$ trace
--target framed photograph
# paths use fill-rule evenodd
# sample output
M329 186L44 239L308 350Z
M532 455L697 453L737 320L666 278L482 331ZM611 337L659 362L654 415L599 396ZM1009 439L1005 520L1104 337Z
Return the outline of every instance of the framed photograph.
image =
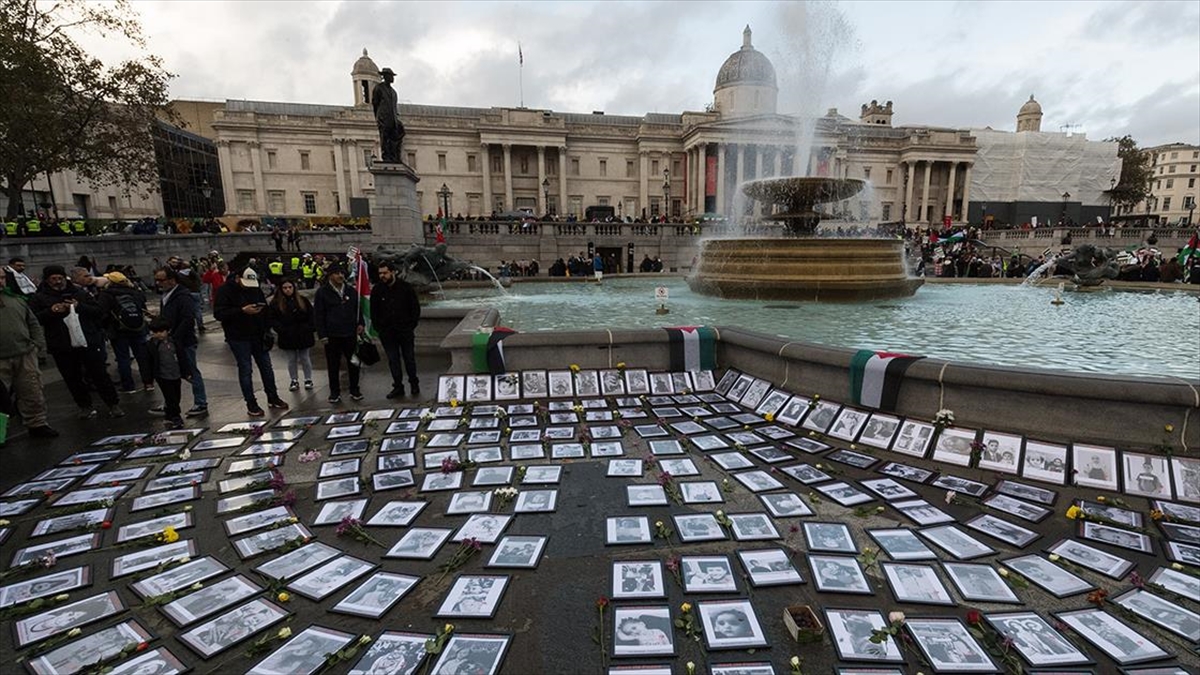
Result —
M185 626L224 610L260 592L263 589L245 577L239 574L219 581L188 594L162 606L161 611L177 626Z
M535 569L539 563L548 538L544 536L521 536L511 535L502 538L485 566L491 568L512 568Z
M853 442L867 423L870 413L845 406L838 414L828 432L829 436L849 442Z
M710 663L709 668L711 675L775 675L774 666L768 661L749 662ZM661 675L672 675L669 670ZM610 671L610 675L622 675ZM660 675L658 674L646 674L650 675Z
M555 443L551 445L551 459L568 459L583 458L587 455L583 443Z
M174 543L160 545L155 547L118 556L113 558L110 579L113 579L146 570L166 562L184 557L193 558L198 554L194 540L181 540Z
M427 473L424 477L419 492L430 492L456 490L461 488L463 477L463 472L456 471L447 473Z
M1160 586L1168 591L1184 597L1200 597L1200 579L1168 567L1160 567L1146 580L1150 586Z
M441 547L451 536L452 530L444 528L428 528L419 527L409 529L399 540L383 557L388 558L395 558L427 560L432 558Z
M234 541L233 546L243 560L286 546L299 539L307 541L312 538L312 533L299 523L275 529L266 530Z
M68 592L91 585L91 566L85 565L16 582L0 588L0 609L26 603L37 599Z
M132 468L109 471L94 474L83 483L83 487L89 487L107 485L115 483L133 482L142 478L149 472L150 466L142 466ZM96 469L96 464L91 466Z
M484 544L495 544L512 519L512 515L506 515L485 513L471 515L468 519L452 537L452 541L457 543L469 538L475 539Z
M777 441L791 438L797 436L794 432L776 424L776 425L765 426L758 429L758 433L772 440Z
M848 483L839 481L834 483L828 483L815 486L815 489L840 505L846 507L862 504L873 501L873 497Z
M416 433L420 424L420 420L407 420L393 422L389 424L384 433L387 434L409 434ZM392 445L386 442L393 439L384 439L384 444L380 447L380 452L387 452L397 449ZM408 443L416 440L415 439L394 439L397 444L403 442ZM412 449L410 446L401 449Z
M511 484L513 475L515 470L514 467L505 466L503 467L481 467L475 470L475 474L472 480L472 487L506 486Z
M98 547L101 539L101 533L86 533L50 542L43 543L22 548L14 553L10 566L15 567L29 563L44 557L52 553L58 559L92 550Z
M1158 626L1187 640L1194 644L1200 643L1200 614L1169 601L1141 588L1134 588L1111 600L1117 604Z
M683 556L680 561L685 593L734 593L738 591L731 561L727 556Z
M22 648L76 628L110 617L126 609L116 590L104 592L27 617L13 621L17 647Z
M590 451L590 456L594 458L607 457L616 457L624 455L624 447L620 440L615 441L595 441L591 444Z
M749 599L745 598L724 600L706 600L695 603L699 614L705 637L707 649L711 650L732 649L748 649L768 646L767 640Z
M568 370L561 371L549 371L548 375L549 389L549 396L552 398L559 398L572 397L574 394L574 387L572 373Z
M392 501L387 503L364 523L369 526L406 527L412 523L423 509L429 505L427 501Z
M871 595L873 592L861 567L856 558L847 556L821 555L809 554L808 558L813 580L818 591L825 592Z
M322 563L332 559L342 554L340 550L319 542L312 542L256 567L254 571L277 581L288 580Z
M266 457L259 457L232 461L227 465L226 472L227 475L237 475L283 465L283 455L274 455Z
M954 557L959 560L968 560L989 555L995 553L994 549L961 531L956 525L942 525L918 530L919 534Z
M811 410L801 423L801 427L807 429L823 434L831 427L842 405L826 401L820 401Z
M483 448L469 448L467 451L468 459L478 464L502 462L504 458L502 449L499 445Z
M984 647L978 643L959 618L915 618L906 620L905 626L930 664L935 673L951 672L956 673L1000 673Z
M1171 471L1176 491L1175 497L1181 501L1193 503L1200 503L1200 459L1175 455L1171 459Z
M312 675L326 665L327 655L339 651L356 639L356 635L342 632L318 626L309 626L294 636L248 671L246 675Z
M515 444L509 446L510 459L513 461L525 461L545 458L545 452L542 444Z
M420 581L420 577L382 571L374 574L330 609L332 611L378 619L384 615Z
M781 408L775 417L777 422L795 427L809 410L810 399L800 396L792 396Z
M1165 658L1171 655L1147 636L1132 628L1111 615L1098 608L1092 608L1056 613L1055 616L1073 629L1094 646L1102 651L1122 666Z
M803 584L804 580L800 573L796 570L787 551L780 548L745 550L739 550L737 554L742 565L749 576L752 585L756 587Z
M1024 459L1021 475L1028 479L1060 485L1066 484L1067 462L1067 446L1028 439L1025 444Z
M1172 499L1168 461L1166 457L1125 452L1123 456L1124 476L1124 492L1128 494L1160 499Z
M859 551L847 526L841 523L833 522L804 522L803 528L808 550L820 552L835 553L857 554Z
M714 515L709 513L699 513L695 514L677 514L672 517L675 523L676 535L685 543L720 540L727 539L726 534Z
M494 675L498 672L511 639L508 635L456 633L447 641L441 655L429 671L429 675L457 675L461 673L469 673L481 675Z
M1114 579L1122 579L1134 565L1129 561L1096 548L1084 543L1070 539L1063 539L1046 550L1050 554L1056 554L1073 563Z
M982 514L964 523L966 527L994 538L1017 548L1024 548L1042 535L1038 533L989 514Z
M541 441L542 431L537 428L518 429L511 430L509 437L509 443L537 443ZM494 440L486 440L481 442L487 442L494 443L499 441L498 437Z
M367 505L368 499L357 499L353 500L332 502L324 504L313 522L313 526L332 525L339 524L344 518L360 519Z
M245 640L256 633L277 623L288 616L288 611L263 598L258 598L224 614L199 625L176 636L180 641L205 659L209 659L223 651Z
M643 369L630 369L625 371L624 375L625 383L625 391L630 395L649 394L650 390L648 372Z
M519 387L521 377L514 372L493 375L494 395L495 401L506 401L521 399L521 393Z
M563 466L546 466L528 466L525 475L521 482L522 485L551 485L560 483Z
M740 483L747 489L754 493L763 492L784 488L784 485L766 472L761 470L753 470L732 474L732 477Z
M1180 521L1200 525L1200 507L1192 506L1164 500L1153 500L1152 504L1154 508L1160 510L1165 515L1176 521Z
M594 370L582 370L575 373L575 384L576 394L579 398L600 396L600 388L598 372Z
M333 444L330 453L330 457L364 453L368 451L370 446L370 439L354 439L356 440L342 441Z
M364 424L349 424L347 425L335 426L330 429L325 436L326 440L335 440L340 439L353 438L362 434L364 428ZM241 454L247 454L245 451Z
M735 383L743 377L742 373L734 369L728 369L719 380L714 388L715 392L724 396L728 393Z
M612 607L613 621L613 657L673 656L675 651L673 627L668 604L653 606L616 606Z
M891 447L891 451L906 455L917 457L924 457L927 452L935 429L933 425L913 420L907 420L901 424L900 430Z
M755 464L740 452L732 451L709 455L709 458L721 468L726 471L730 471L753 468Z
M140 597L144 599L150 597L175 592L223 573L229 569L215 558L205 557L193 560L131 584L130 588Z
M411 452L397 452L390 454L381 454L377 456L376 472L387 472L416 467L416 460L415 453Z
M504 575L464 575L457 576L435 616L441 618L466 618L489 619L493 617L511 577Z
M679 442L673 439L668 439L664 440L651 440L648 444L651 454L656 455L680 455L685 454L685 451Z
M950 490L975 497L979 497L986 493L988 486L983 483L966 479L955 475L941 474L930 484L934 487Z
M624 396L626 392L625 381L621 370L613 369L600 370L600 377L601 391L603 396Z
M919 497L917 493L891 478L861 480L860 484L886 501L893 501L899 499L910 499Z
M881 562L880 566L896 601L902 603L941 605L952 606L956 604L949 592L939 578L934 567L930 565L889 562Z
M931 458L935 461L961 466L970 466L972 451L971 445L975 440L977 434L976 430L954 427L947 427L942 429L937 436Z
M286 585L289 590L315 601L319 602L346 585L376 568L377 564L346 555L344 555L326 562Z
M439 377L439 382L437 400L440 403L447 403L453 400L461 401L465 399L465 378L461 376L444 375Z
M192 485L199 485L207 480L207 471L194 471L177 474L172 474L155 478L147 481L142 490L143 494L182 487Z
M682 477L700 475L700 471L689 457L688 459L665 459L659 460L659 467L661 471L668 473L675 477Z
M666 506L669 502L665 491L662 486L655 484L626 485L627 502L627 506L634 507L659 506Z
M315 499L316 501L320 501L355 495L359 494L361 490L359 479L357 476L323 481L318 482Z
M920 483L927 483L935 474L935 472L917 467L895 462L888 462L878 468L876 472L893 477Z
M1176 541L1193 545L1200 545L1200 527L1159 521L1158 525L1163 534L1171 541Z
M861 444L880 449L888 450L900 427L900 418L882 413L873 413L863 427L857 442Z
M839 449L826 456L826 459L858 468L863 469L867 469L879 461L877 457L844 449Z
M129 620L76 639L29 660L25 666L35 675L57 675L61 673L74 673L81 672L97 662L113 658L119 655L124 648L131 644L139 644L153 639L153 635L135 620Z
M680 482L679 487L683 501L688 504L709 503L721 503L724 501L719 487L715 481L698 481L694 482Z
M519 493L514 508L514 513L551 513L556 511L558 491L554 489L546 489L544 490L524 490Z
M1010 613L987 613L984 618L1000 634L1011 638L1012 646L1031 667L1037 668L1059 666L1081 665L1091 663L1091 659L1035 612L1022 611Z
M493 492L489 491L467 491L457 492L452 495L446 510L446 515L460 515L486 512L490 510Z
M644 516L623 516L619 517L608 517L606 523L606 544L611 545L646 544L651 543L652 537L649 520Z
M709 370L688 371L693 381L693 387L696 392L712 392L715 388L715 381L713 371Z
M613 459L608 462L606 475L610 477L639 477L643 475L643 460L639 459Z
M661 396L669 395L676 393L670 373L650 373L650 383L651 393Z
M187 672L189 667L165 647L159 647L144 651L133 658L111 666L111 670L105 671L109 675L141 675L148 673L167 675L174 675Z
M621 599L646 599L666 597L663 568L661 561L655 560L612 561L612 591L611 596L614 600Z
M1053 505L1057 497L1057 493L1055 491L1010 480L1001 480L994 487L996 492L1047 506Z
M911 530L906 528L867 529L868 534L892 560L901 561L938 560L937 554L926 546L922 540Z
M1072 472L1074 484L1081 487L1093 488L1115 492L1119 492L1119 477L1117 453L1116 448L1081 444L1075 442L1072 446Z
M129 511L134 512L176 504L199 499L201 495L201 489L199 485L192 485L139 496L133 499Z
M776 518L813 516L813 512L800 496L792 492L781 493L763 494L758 496L767 510Z
M844 609L826 608L824 611L829 632L840 659L846 661L903 662L904 658L897 645L897 641L892 639L877 643L870 641L875 631L887 628L887 622L882 612L871 609ZM873 672L864 668L864 672Z
M30 538L50 535L72 530L89 528L96 526L105 521L111 521L114 509L108 508L98 508L55 517L47 518L36 523L30 535Z
M547 373L545 370L531 370L527 371L522 371L520 376L523 393L523 397L527 399L537 399L546 397L549 392L549 387Z
M942 567L964 600L975 602L986 602L1006 604L1021 604L1021 601L992 565L988 564L943 561Z
M997 511L1007 513L1027 521L1035 523L1039 522L1051 513L1051 510L1002 494L994 494L983 501L985 505Z
M1079 522L1078 534L1083 540L1096 541L1147 554L1153 554L1154 551L1151 538L1146 534L1123 529L1104 524L1085 520Z
M1000 561L1004 565L1018 573L1044 590L1058 598L1062 598L1087 592L1095 588L1091 583L1038 555L1027 555Z
M425 642L434 635L397 631L386 631L375 639L361 659L349 671L350 675L415 675L426 659Z
M772 389L763 399L755 409L755 413L761 416L771 415L775 417L791 397L791 394L781 389Z

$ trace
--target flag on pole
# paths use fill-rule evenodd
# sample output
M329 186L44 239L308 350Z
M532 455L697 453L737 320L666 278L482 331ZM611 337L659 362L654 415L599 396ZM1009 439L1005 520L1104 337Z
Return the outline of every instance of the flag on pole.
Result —
M475 373L502 374L506 372L505 360L502 341L506 338L518 332L513 329L497 325L491 332L480 331L473 334L472 339L472 362Z
M966 231L959 231L946 238L938 240L934 240L934 243L941 245L949 245L966 241Z
M370 310L370 294L371 288L367 264L360 251L355 250L355 289L359 299L359 313L363 320L366 335L377 337L371 321Z
M523 53L520 42L518 42L519 65L523 65Z
M670 346L669 367L671 372L714 370L716 368L715 347L716 331L710 327L704 326L683 326L679 327L664 327L669 335Z
M852 403L891 412L895 410L905 371L914 363L925 357L886 352L876 352L869 350L858 350L851 360L850 367L850 380Z
M435 228L436 243L441 244L446 243L446 240L444 232L445 218L443 217L437 221Z
M1187 266L1191 257L1197 255L1200 250L1200 237L1197 233L1193 233L1185 247L1183 248L1178 257L1178 262L1185 267Z

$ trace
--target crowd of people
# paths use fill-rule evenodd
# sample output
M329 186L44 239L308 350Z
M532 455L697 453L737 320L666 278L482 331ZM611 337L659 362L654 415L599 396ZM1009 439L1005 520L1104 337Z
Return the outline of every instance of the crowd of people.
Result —
M17 414L32 437L56 437L59 432L48 424L41 367L48 359L60 373L82 420L98 417L97 397L110 418L125 417L123 398L159 391L162 404L134 406L164 416L167 429L183 428L184 418L207 416L208 400L204 377L196 357L206 304L221 327L238 373L239 386L250 417L266 415L256 396L255 368L269 409L288 409L277 387L271 351L284 352L291 391L314 389L311 350L320 342L326 357L330 404L341 403L341 364L348 370L350 399L361 401L359 357L363 342L370 342L357 291L342 260L306 256L291 269L279 268L279 259L261 263L253 258L230 265L214 251L188 262L175 255L156 267L148 285L128 266L111 266L102 274L86 255L70 270L61 265L44 265L38 279L30 274L25 260L14 256L0 272L0 413ZM406 383L415 397L420 394L415 353L415 333L422 311L414 288L404 280L404 272L385 261L371 267L370 323L387 357L392 384L387 399L405 397ZM185 411L181 402L184 382L190 384L191 404ZM116 381L110 373L110 354L116 360ZM305 279L304 264L312 264L315 270ZM301 292L302 283L315 293Z

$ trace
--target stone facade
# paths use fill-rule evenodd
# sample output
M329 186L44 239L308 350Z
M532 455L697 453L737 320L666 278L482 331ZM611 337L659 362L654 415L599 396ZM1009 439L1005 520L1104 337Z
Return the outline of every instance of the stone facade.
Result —
M1200 193L1197 183L1200 179L1200 146L1177 143L1173 143L1145 149L1151 158L1152 178L1151 182L1150 213L1162 225L1194 225L1196 201ZM1146 213L1146 203L1142 202L1128 211L1133 214Z

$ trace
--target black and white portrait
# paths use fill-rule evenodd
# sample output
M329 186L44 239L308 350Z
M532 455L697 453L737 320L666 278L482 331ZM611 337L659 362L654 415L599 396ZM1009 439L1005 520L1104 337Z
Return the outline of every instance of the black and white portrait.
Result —
M366 522L367 525L376 526L407 527L429 503L424 501L393 501L387 503Z
M892 445L891 450L902 454L918 457L924 457L927 451L935 428L929 424L912 420L907 420L900 426L900 431Z
M813 580L818 590L824 592L847 593L868 595L873 592L858 562L854 557L810 554L808 558Z
M638 656L669 656L674 654L674 644L673 639L674 629L672 625L669 605L659 606L618 606L613 608L613 655L617 657Z
M440 656L430 671L428 675L459 675L463 673L482 675L495 675L499 669L510 640L509 636L455 633L446 644Z
M1061 666L1089 663L1090 659L1039 615L1034 612L1017 612L1002 614L988 614L984 617L999 633L1012 639L1012 646L1032 667Z
M524 398L533 399L543 398L547 396L549 391L548 386L548 379L546 371L535 370L533 371L523 371L521 375L521 380Z
M972 445L976 437L976 431L955 427L946 427L941 430L936 439L932 456L933 461L950 463L959 466L969 466L972 458Z
M368 499L357 499L353 500L331 502L324 504L313 522L314 526L337 524L346 518L359 519L367 505Z
M697 514L678 514L673 516L676 532L682 542L692 542L718 540L726 538L725 532L714 515L705 513Z
M1122 622L1114 616L1099 609L1083 609L1074 611L1057 613L1058 618L1119 664L1125 665L1164 658L1170 655L1148 637Z
M384 556L388 558L423 559L430 559L452 534L452 530L443 528L413 528L408 530Z
M1021 476L1033 480L1061 485L1066 483L1067 463L1067 446L1026 439Z
M1115 448L1089 445L1076 443L1072 447L1072 462L1074 483L1079 486L1117 492L1119 487L1119 478L1117 452Z
M905 622L908 630L936 672L946 671L991 673L996 672L995 666L983 646L979 644L959 619L910 618Z
M259 598L204 623L178 636L178 639L206 659L248 638L252 635L284 619L288 612L272 602Z
M983 514L965 523L965 526L1018 548L1023 548L1042 535L1033 531L988 514Z
M754 586L767 586L800 584L804 582L803 578L795 568L787 551L777 548L772 549L740 550L737 553L740 561Z
M936 560L938 555L928 548L924 543L911 529L905 528L868 529L868 534L891 559L899 561Z
M14 624L17 647L24 647L78 627L97 621L123 611L125 607L116 591L110 591L101 593L17 620Z
M873 413L864 426L858 439L858 443L881 449L886 449L890 446L900 427L900 420L896 417L881 413Z
M1124 491L1128 494L1164 499L1172 498L1167 457L1146 455L1125 452L1123 456L1124 476Z
M798 494L789 492L784 493L759 494L759 498L770 513L776 518L795 517L805 517L814 513Z
M661 598L666 595L662 562L657 560L633 560L629 561L613 561L612 566L612 587L611 598L616 599Z
M1018 604L1021 602L1011 588L991 565L979 563L968 563L945 561L941 566L965 600L971 601Z
M955 602L937 575L935 568L929 565L889 562L879 563L897 602L920 604L954 605Z
M286 586L290 590L313 600L319 601L358 578L368 573L378 565L349 556L341 556L325 563L298 578Z
M724 501L719 487L715 481L698 481L696 482L680 482L679 487L684 503L692 504L701 503L720 503Z
M885 628L887 623L882 613L876 610L848 609L826 609L825 614L830 633L839 656L842 660L857 661L900 662L904 660L895 640L876 642L870 641L875 631Z
M856 554L858 550L848 527L842 523L830 522L806 522L802 526L809 551Z
M475 539L481 543L492 544L496 542L512 519L512 515L480 514L472 514L467 521L454 535L452 539L455 542L460 542L466 539Z
M1070 539L1065 539L1046 549L1049 553L1058 555L1071 562L1115 579L1122 579L1131 567L1134 563L1096 548L1084 543Z
M377 572L352 591L332 608L332 611L340 612L373 618L380 618L419 582L419 577L389 572Z
M1001 563L1020 574L1028 580L1055 596L1061 598L1093 590L1094 586L1078 576L1057 565L1051 561L1037 555L1028 555L1004 560Z
M294 636L248 671L246 675L311 675L326 664L326 655L340 650L356 639L355 635L317 626L309 626Z
M959 560L967 560L991 554L995 551L976 539L968 535L951 524L918 530L921 535Z
M183 626L204 618L233 605L261 591L260 587L241 574L213 583L162 606L162 610L176 625Z
M435 616L449 618L490 618L495 612L509 581L510 577L502 575L468 575L464 574L457 577L438 610Z
M385 631L382 635L375 639L368 650L349 672L349 675L413 675L422 664L426 656L425 643L432 635L394 631Z
M680 563L685 593L730 593L737 592L736 581L730 560L725 556L683 556Z
M746 649L767 646L767 640L749 599L715 600L700 601L696 605L696 610L699 614L708 650L733 649Z
M536 568L546 544L547 536L509 535L500 540L487 563L487 567L506 568L522 568L531 569Z

